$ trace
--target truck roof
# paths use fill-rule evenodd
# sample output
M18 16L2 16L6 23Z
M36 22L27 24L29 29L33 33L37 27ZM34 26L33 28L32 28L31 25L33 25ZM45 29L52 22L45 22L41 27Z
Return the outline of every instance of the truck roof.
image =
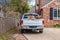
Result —
M26 14L38 14L36 13L23 13Z

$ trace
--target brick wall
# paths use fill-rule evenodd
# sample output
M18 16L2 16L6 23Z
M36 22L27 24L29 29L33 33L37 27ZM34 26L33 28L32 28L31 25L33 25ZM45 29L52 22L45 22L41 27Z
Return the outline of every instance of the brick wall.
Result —
M43 7L43 12L44 22L45 24L44 25L49 27L56 23L59 23L60 25L60 19L59 21L57 20L50 20L50 9L51 7L55 8L59 7L57 8L60 8L60 5L56 5L54 2L50 4L44 8Z

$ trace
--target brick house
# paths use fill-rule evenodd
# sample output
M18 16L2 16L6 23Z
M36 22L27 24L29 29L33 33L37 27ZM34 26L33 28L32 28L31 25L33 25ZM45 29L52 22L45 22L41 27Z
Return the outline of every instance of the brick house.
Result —
M37 7L36 7L37 9L36 9L36 12L38 12L40 15L42 15L43 18L44 18L44 24L45 26L51 26L55 24L60 24L60 3L59 4L60 0L37 0ZM38 7L38 8L37 7Z

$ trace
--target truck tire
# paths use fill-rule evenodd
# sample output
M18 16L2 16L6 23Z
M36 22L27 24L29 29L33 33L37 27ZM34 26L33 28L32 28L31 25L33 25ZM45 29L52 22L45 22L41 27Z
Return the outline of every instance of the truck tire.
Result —
M39 31L39 33L43 33L43 29Z
M22 29L21 28L21 33L24 33L26 31Z

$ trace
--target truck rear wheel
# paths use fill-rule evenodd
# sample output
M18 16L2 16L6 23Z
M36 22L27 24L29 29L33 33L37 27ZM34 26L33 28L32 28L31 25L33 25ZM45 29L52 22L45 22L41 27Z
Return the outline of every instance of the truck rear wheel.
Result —
M38 31L40 32L38 33L43 33L43 29Z
M43 31L39 31L39 33L43 33Z
M24 33L26 31L23 29L21 29L21 33Z

